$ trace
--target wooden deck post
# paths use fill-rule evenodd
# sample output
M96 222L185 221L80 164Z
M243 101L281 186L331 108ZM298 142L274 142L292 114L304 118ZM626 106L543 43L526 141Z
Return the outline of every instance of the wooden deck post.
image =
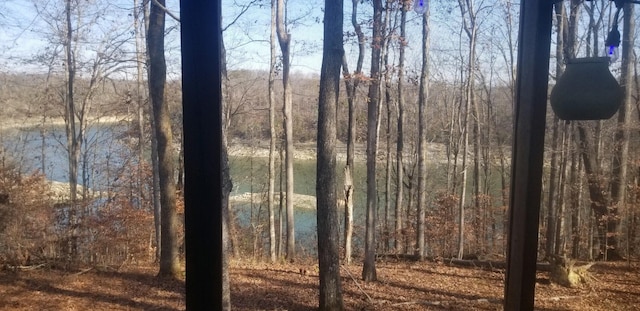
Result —
M221 1L199 0L181 0L180 4L182 64L184 154L185 178L185 239L186 261L186 310L222 310L222 234L221 201L222 195L221 154L222 132L221 101L220 44L221 28L220 24L221 12Z
M514 108L514 133L509 220L508 263L505 284L504 310L513 311L524 311L533 310L534 301L539 218L541 198L543 157L549 69L553 0L521 0L521 5L517 73L516 100Z

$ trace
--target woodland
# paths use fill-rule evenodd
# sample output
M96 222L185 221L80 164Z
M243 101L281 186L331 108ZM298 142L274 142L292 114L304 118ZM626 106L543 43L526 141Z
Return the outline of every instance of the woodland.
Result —
M226 1L222 1L221 40L222 139L221 162L223 200L219 208L223 224L223 310L502 310L506 262L520 3L506 0L410 1L357 0L314 3L292 0ZM22 1L0 1L0 82L0 309L7 310L185 310L184 196L185 185L179 1L154 0ZM622 106L610 120L564 121L547 108L535 304L537 310L636 310L640 304L640 92L637 52L638 15L632 1L566 0L554 4L549 84L550 92L571 58L605 56L605 41L612 28L621 29L621 44L609 68L625 92ZM320 55L323 63L311 68ZM312 31L324 34L315 40Z

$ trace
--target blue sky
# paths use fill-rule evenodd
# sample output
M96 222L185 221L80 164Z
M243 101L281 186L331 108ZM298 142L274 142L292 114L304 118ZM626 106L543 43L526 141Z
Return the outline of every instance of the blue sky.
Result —
M0 65L0 70L18 70L27 71L38 70L37 66L25 64L48 46L47 33L50 29L43 20L43 16L38 16L35 12L33 3L47 4L63 2L54 0L5 0L0 2ZM229 69L249 69L268 70L269 61L270 1L260 0L225 31L224 35L228 56ZM288 8L289 30L292 37L292 71L318 75L321 62L323 1L288 0ZM452 0L432 1L431 30L431 57L440 66L434 66L434 72L443 76L454 75L459 55L459 10ZM421 28L418 15L412 11L408 13L409 22L407 28L408 33L407 68L414 71L419 69L419 63L421 40ZM166 53L170 76L179 77L180 65L179 33L176 22L167 16L167 27L173 29L169 34L166 41ZM112 22L110 27L118 27L125 29L131 25L132 19L128 14L133 4L133 0L89 0L93 2L109 1ZM223 14L223 26L227 26L238 14L245 0L222 0ZM366 35L370 35L370 26L369 21L372 9L370 1L365 0L360 3L358 20L362 25ZM354 70L357 47L352 40L345 42L345 51L350 63L350 69ZM345 31L352 31L351 19L351 1L345 0ZM179 14L179 2L175 0L166 0L168 8L174 13ZM475 3L485 3L504 2L504 0L480 0ZM365 72L368 72L369 55L365 56ZM501 22L493 16L487 23ZM492 36L484 31L480 36ZM114 31L107 27L102 32Z

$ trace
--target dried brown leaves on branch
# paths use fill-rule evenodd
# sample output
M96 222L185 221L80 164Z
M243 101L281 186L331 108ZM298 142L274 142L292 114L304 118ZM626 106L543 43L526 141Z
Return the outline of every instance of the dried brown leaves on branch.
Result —
M55 229L53 225L55 216L53 203L48 195L49 187L44 177L40 174L23 175L15 167L3 165L0 169L0 264L15 267L41 263L51 256L51 244L55 239Z

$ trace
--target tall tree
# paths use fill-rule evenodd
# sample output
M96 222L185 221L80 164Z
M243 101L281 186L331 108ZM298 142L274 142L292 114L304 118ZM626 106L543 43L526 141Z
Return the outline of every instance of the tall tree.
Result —
M631 52L631 48L624 47L633 42L633 24L632 20L633 5L626 3L624 7L623 55L623 63L621 67L621 84L625 90L624 104L619 111L616 134L614 135L613 158L609 184L605 180L605 174L599 152L601 143L592 141L601 137L598 125L593 136L584 122L577 123L578 137L577 141L583 162L586 175L591 203L591 208L598 223L598 235L600 250L599 258L609 260L620 260L622 256L619 251L618 227L620 223L619 214L619 203L624 201L624 185L626 181L626 169L628 154L628 141L627 115L632 83L630 73L632 69L632 53L625 56L626 52ZM575 49L576 43L575 29L577 26L578 14L582 0L572 0L569 22L568 50ZM618 14L615 14L613 23L617 24ZM594 14L593 10L588 14ZM593 46L599 46L595 42Z
M376 238L375 234L376 228L377 198L376 171L376 166L378 135L378 125L380 98L380 70L381 50L382 42L384 38L383 31L382 15L383 11L382 0L373 0L374 13L371 61L371 81L368 92L367 119L367 135L366 166L367 183L366 214L365 237L365 255L362 276L365 281L376 281L377 277L375 264L376 244Z
M122 61L118 58L123 52L122 46L129 40L122 34L126 31L115 29L104 30L96 26L99 20L105 18L107 7L98 2L88 3L68 0L62 2L64 9L52 13L48 10L57 8L56 4L44 3L41 7L38 1L34 3L38 15L47 21L53 32L50 43L56 48L48 49L46 58L57 59L59 53L64 56L62 63L64 67L64 89L60 91L64 112L62 116L65 123L65 132L68 170L69 194L70 205L66 216L69 224L68 249L68 259L73 261L77 260L79 231L84 210L78 205L78 177L80 165L82 165L82 182L87 184L87 155L86 136L90 112L93 106L96 91L109 75L120 69ZM84 50L96 51L93 55L87 55ZM87 187L84 187L81 196L85 197ZM77 77L85 77L78 84ZM85 157L81 158L83 152Z
M223 310L227 311L231 310L231 297L229 271L228 267L230 254L234 253L238 249L237 245L231 245L232 223L230 212L229 200L233 185L230 173L229 159L228 154L228 121L229 116L225 107L228 103L228 97L222 99L222 139L220 159L220 163L222 179L221 211L222 225L222 265L223 269L222 274L222 303ZM223 84L227 88L228 79L226 69L226 61L222 61L222 74ZM234 250L231 249L233 246Z
M427 169L426 168L427 142L427 117L426 110L427 100L429 96L429 30L429 18L430 10L428 9L422 16L422 66L419 85L418 102L418 188L418 195L417 244L418 257L423 260L426 252L425 241L426 194Z
M547 257L554 254L556 227L555 221L557 216L556 211L556 185L558 180L557 176L558 170L557 171L559 156L558 157L559 141L560 121L558 117L554 115L552 130L551 168L550 173L548 190L546 232L546 238L545 251ZM563 59L564 39L564 26L566 23L566 16L564 8L564 4L560 2L554 5L556 17L556 55L557 59ZM561 76L563 71L563 62L556 62L556 77Z
M340 69L342 64L343 48L343 0L325 0L324 23L323 58L321 70L319 100L317 146L317 180L316 184L317 204L317 222L319 274L320 287L319 310L343 310L339 258L339 229L336 187L337 183L336 160L336 145L337 105L339 97Z
M473 122L473 133L474 142L473 146L474 154L474 165L473 176L475 211L479 213L479 191L480 187L479 168L480 124L479 111L475 91L476 59L476 52L478 28L477 14L479 10L476 10L474 0L458 0L462 19L462 29L467 36L468 60L465 76L463 100L465 104L465 112L463 154L461 192L459 210L459 239L458 258L462 258L464 251L464 229L465 215L464 208L466 194L467 164L467 151L469 140L469 133L470 123Z
M355 155L356 119L355 115L356 105L356 90L361 80L362 74L362 68L364 60L365 42L365 37L360 25L357 21L357 9L359 0L352 0L352 10L351 21L358 40L358 55L356 64L356 68L353 74L350 74L345 54L343 53L342 65L348 104L347 154L346 165L344 169L345 177L344 187L345 209L344 235L345 263L350 265L352 250L353 220L354 189L353 180L354 159Z
M78 157L79 158L83 132L77 133L76 128L76 116L74 96L74 87L76 71L75 52L73 47L74 43L74 27L72 23L72 0L67 0L65 9L66 21L66 36L65 40L66 72L67 85L65 103L65 117L69 171L68 172L71 206L69 218L69 222L71 226L71 232L69 252L70 259L75 260L77 255L77 212L76 210L77 196Z
M620 259L618 248L617 230L620 222L618 214L620 209L625 203L627 183L627 170L629 154L629 129L631 124L630 111L633 98L632 95L632 79L633 65L635 61L633 51L635 32L634 3L625 2L623 9L623 33L620 83L624 90L624 98L623 103L618 112L617 122L614 137L614 144L611 179L611 201L608 215L607 216L607 250L605 259L611 258L612 260ZM608 250L610 245L614 251Z
M222 228L222 247L223 251L222 256L222 309L225 311L231 310L231 296L229 270L229 254L239 256L239 248L233 237L234 228L230 209L229 200L233 185L232 179L230 173L230 169L228 151L228 134L231 121L231 107L230 84L227 66L226 51L224 42L224 38L221 33L220 38L220 43L221 57L220 62L221 78L223 94L221 105L222 118L220 164L222 179L221 206ZM221 29L224 31L228 26Z
M397 130L396 153L396 191L395 208L394 210L396 214L403 208L404 186L404 163L403 159L404 149L404 126L405 118L404 114L405 108L405 96L404 92L405 86L404 82L405 66L405 51L408 43L407 40L406 26L407 20L407 11L411 9L408 1L402 1L401 9L399 47L398 70L397 94L398 98L397 107ZM398 239L399 235L395 238Z
M159 170L161 213L161 248L159 276L177 278L180 273L177 236L176 192L174 178L174 153L171 145L173 140L168 106L164 99L166 76L166 64L164 52L165 22L165 0L153 0L150 5L147 39L147 49L149 56L148 73L149 95L153 110L154 128L157 140Z
M276 59L276 24L277 4L277 0L271 0L271 13L270 52L270 65L268 83L269 117L269 134L270 138L269 153L268 176L268 196L267 200L269 217L269 252L271 262L275 262L277 258L276 253L275 213L275 167L277 134L275 127L275 108L276 104L275 93Z
M283 94L284 105L283 108L284 124L285 162L286 190L287 237L286 244L286 258L291 261L295 259L295 232L294 228L295 224L294 217L293 199L294 193L294 182L293 163L294 159L293 132L292 107L292 94L290 78L290 55L291 37L286 27L286 18L285 14L286 8L285 0L277 0L277 12L276 20L277 28L276 30L282 55L282 72Z

